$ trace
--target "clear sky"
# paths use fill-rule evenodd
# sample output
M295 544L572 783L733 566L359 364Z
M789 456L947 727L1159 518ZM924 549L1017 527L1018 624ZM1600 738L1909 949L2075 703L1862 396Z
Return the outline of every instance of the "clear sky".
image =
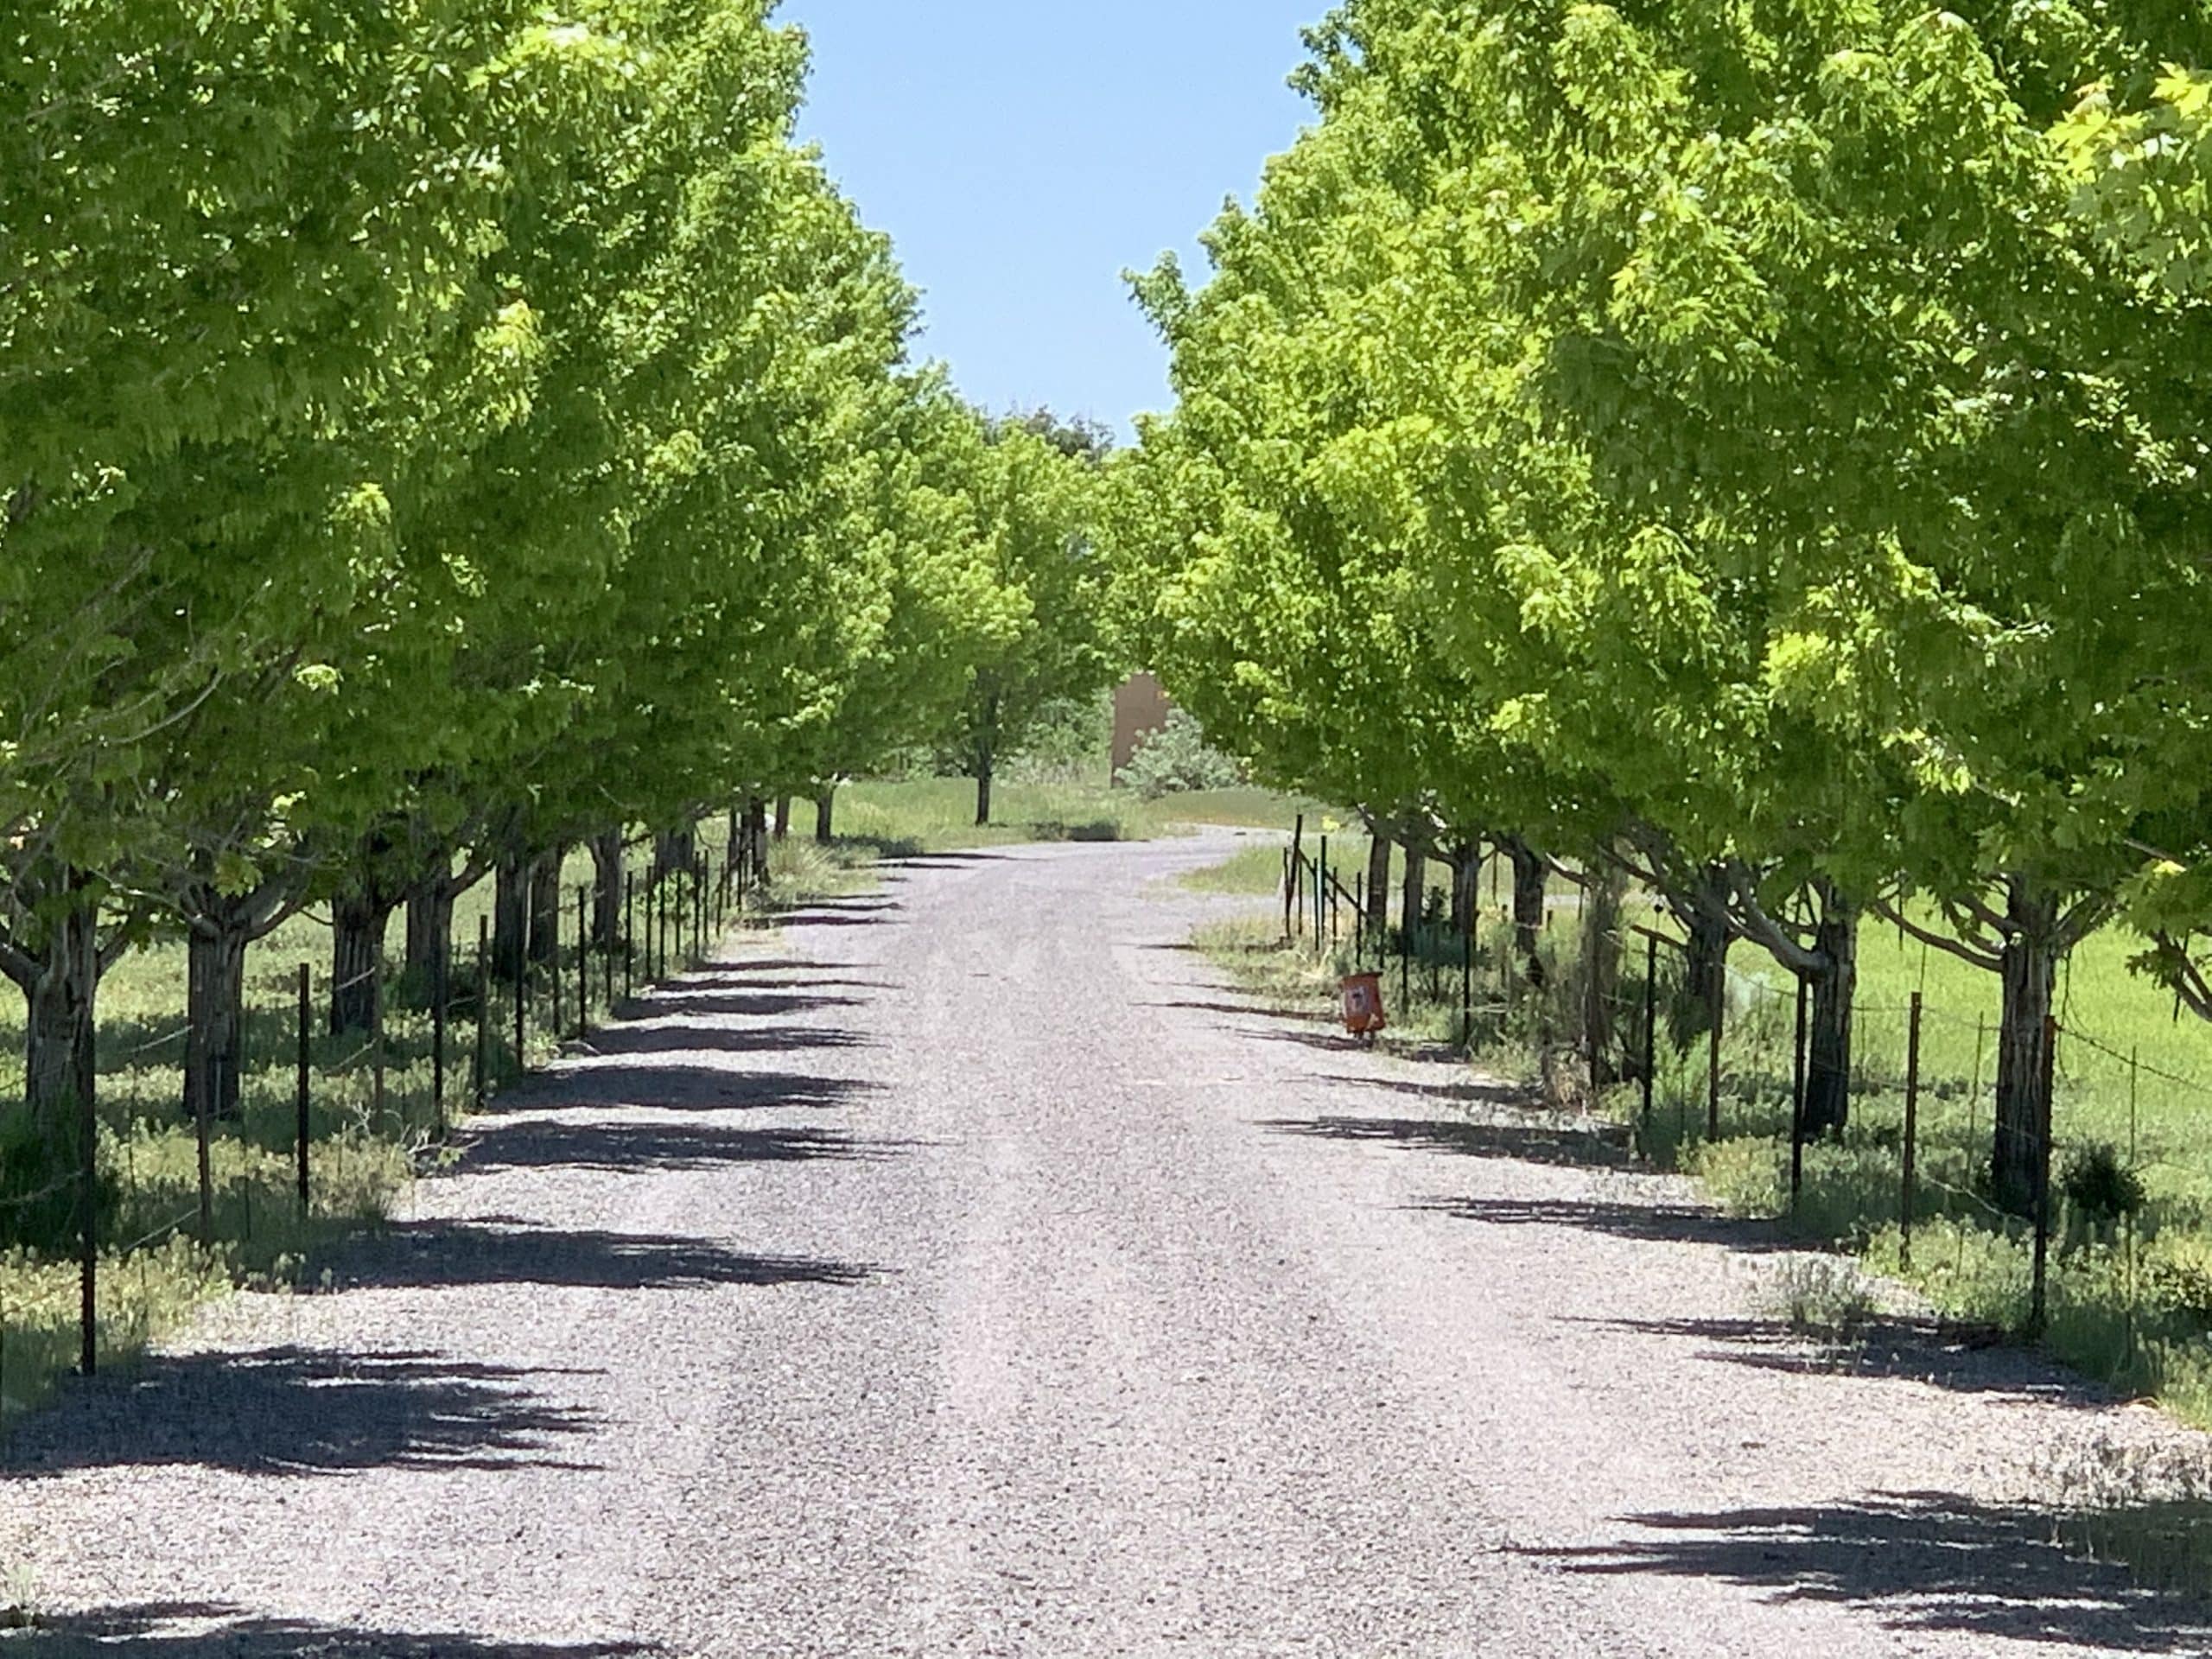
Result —
M922 289L928 329L918 353L946 360L964 395L992 412L1042 404L1126 429L1134 412L1167 406L1165 350L1127 292L1120 274L1177 248L1194 277L1205 269L1195 241L1230 194L1249 200L1267 157L1289 145L1310 110L1284 83L1303 56L1298 29L1326 12L1328 0L784 0L779 18L803 25L813 41L814 67L802 137L821 142L832 172L872 225L892 234L908 278Z

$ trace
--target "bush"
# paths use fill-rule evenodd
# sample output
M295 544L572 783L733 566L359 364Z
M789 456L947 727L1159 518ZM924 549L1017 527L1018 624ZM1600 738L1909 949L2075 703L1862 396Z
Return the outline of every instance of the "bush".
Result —
M1235 760L1208 746L1198 720L1180 709L1171 710L1165 728L1144 739L1120 779L1147 800L1170 794L1236 787L1244 781L1243 770Z
M2145 1192L2140 1178L2123 1162L2113 1145L2100 1142L2086 1148L2071 1158L2063 1178L2063 1189L2072 1207L2094 1223L2109 1224L2140 1211L2145 1201Z

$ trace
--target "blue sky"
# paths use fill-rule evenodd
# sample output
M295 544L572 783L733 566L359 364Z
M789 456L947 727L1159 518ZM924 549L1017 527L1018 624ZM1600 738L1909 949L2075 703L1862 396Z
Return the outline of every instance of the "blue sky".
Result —
M821 142L832 171L872 225L893 235L907 277L923 289L928 327L918 353L947 360L963 392L991 411L1044 404L1126 429L1132 413L1168 404L1165 349L1128 297L1120 274L1177 248L1194 276L1205 270L1195 240L1230 194L1249 200L1268 156L1287 147L1310 111L1284 81L1303 56L1297 30L1327 10L1326 0L788 0L778 16L804 27L814 42L814 69L801 136Z

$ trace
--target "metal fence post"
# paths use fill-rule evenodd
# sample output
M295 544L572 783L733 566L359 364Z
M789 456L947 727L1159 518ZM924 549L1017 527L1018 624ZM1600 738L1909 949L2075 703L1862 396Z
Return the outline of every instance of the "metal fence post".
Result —
M447 1137L447 1118L445 1104L451 960L451 923L448 911L433 965L432 1008L433 1026L432 1129L435 1138L442 1143Z
M1641 1128L1646 1141L1647 1157L1656 1086L1656 1028L1657 939L1648 936L1646 972L1643 1001L1643 1033L1641 1099Z
M577 936L578 1036L580 1040L589 1035L589 887L581 884L577 890L578 932Z
M2046 1329L2048 1314L2048 1262L2051 1221L2052 1092L2055 1083L2055 1052L2060 1026L2055 1014L2045 1019L2042 1099L2037 1127L2033 1271L2030 1325L2032 1334L2039 1335Z
M517 946L514 977L513 1044L518 1076L526 1070L525 1060L526 1017L532 906L525 894L517 930Z
M1792 1215L1796 1212L1802 1189L1808 1000L1808 987L1806 981L1799 976L1796 988L1791 1129L1791 1164L1790 1194Z
M493 970L490 953L488 918L480 915L476 957L476 997L472 1090L474 1109L481 1113L487 1098L488 1032L490 1023Z
M624 874L624 917L621 942L624 1001L628 1002L634 995L635 878L632 873L626 871Z
M1725 957L1714 983L1710 1017L1707 1090L1707 1141L1717 1142L1720 1133L1720 1103L1722 1070L1722 1052L1726 1000L1726 970Z
M297 1041L296 1088L296 1174L298 1205L302 1220L310 1213L310 1201L311 967L303 962L297 969Z
M1911 1261L1911 1240L1916 1198L1916 1160L1923 1002L1923 993L1915 990L1910 1000L1906 1088L1902 1158L1900 1205L1900 1261L1909 1268Z

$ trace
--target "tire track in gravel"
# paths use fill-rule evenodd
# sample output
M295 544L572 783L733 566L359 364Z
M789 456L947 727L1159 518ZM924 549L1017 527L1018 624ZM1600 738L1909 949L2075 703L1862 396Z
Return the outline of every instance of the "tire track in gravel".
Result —
M1622 1168L1602 1139L1515 1108L1502 1092L1349 1050L1325 1028L1245 1011L1182 943L1214 902L1160 884L1231 850L1219 834L1155 845L1023 849L910 861L874 896L818 906L773 956L733 955L644 1002L632 1019L478 1122L461 1172L420 1185L409 1216L340 1262L331 1294L234 1300L133 1376L100 1379L16 1436L0 1478L0 1562L28 1568L49 1624L0 1652L359 1656L601 1659L617 1654L1385 1656L2178 1653L2206 1650L2202 1615L2064 1554L2019 1500L2043 1463L2201 1443L2147 1412L2095 1404L2022 1356L1953 1352L1901 1332L1854 1375L1825 1370L1747 1315L1764 1241L1697 1213L1675 1185Z

